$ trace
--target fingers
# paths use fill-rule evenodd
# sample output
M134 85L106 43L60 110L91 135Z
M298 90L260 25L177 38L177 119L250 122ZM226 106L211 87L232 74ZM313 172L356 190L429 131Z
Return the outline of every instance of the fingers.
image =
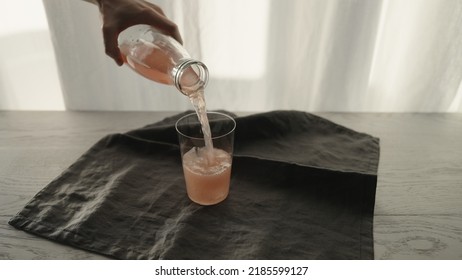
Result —
M146 11L145 18L146 22L143 23L150 25L155 27L163 33L172 37L180 43L183 44L183 42L177 25L166 17L162 9L152 3L151 8L155 11Z
M124 62L118 46L118 41L117 41L119 33L118 30L115 29L109 26L103 26L103 36L105 48L105 53L109 56L114 59L114 60L119 66L123 65Z
M153 26L164 34L172 37L180 43L183 43L179 30L176 24L168 19L161 8L154 4L141 0L129 0L128 5L116 5L118 1L106 1L100 6L100 10L103 20L103 36L106 54L112 58L119 66L124 64L124 60L118 46L118 37L120 32L133 25L140 24L145 24Z
M173 25L175 26L171 29L170 34L173 38L177 40L180 44L183 44L183 41L178 28L177 25Z
M165 14L161 8L160 7L153 4L151 5L154 10L160 14L164 16L165 16Z
M163 31L168 35L172 37L176 40L181 44L183 44L183 42L178 28L177 25L172 22L168 20L167 20L164 26L162 31Z

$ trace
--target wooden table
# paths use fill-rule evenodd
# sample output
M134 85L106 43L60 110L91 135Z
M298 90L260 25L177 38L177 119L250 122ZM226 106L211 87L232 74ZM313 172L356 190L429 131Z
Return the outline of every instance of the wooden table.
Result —
M316 113L318 115L358 131L368 133L381 139L381 147L374 224L375 259L462 259L462 114L439 114L331 113ZM173 114L173 112L32 112L0 111L0 259L105 259L102 256L59 244L15 229L6 223L15 214L41 189L64 170L99 139L110 133L123 132L149 124Z

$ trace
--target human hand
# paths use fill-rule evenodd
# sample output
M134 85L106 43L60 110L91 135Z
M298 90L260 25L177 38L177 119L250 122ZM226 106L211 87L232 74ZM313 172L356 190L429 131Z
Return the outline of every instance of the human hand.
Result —
M105 53L109 56L114 59L119 66L125 63L118 47L118 42L117 40L120 32L133 25L140 24L150 25L154 27L164 34L172 37L182 44L182 39L176 24L168 19L160 7L154 4L141 0L95 0L98 4L103 23L102 29L105 48Z

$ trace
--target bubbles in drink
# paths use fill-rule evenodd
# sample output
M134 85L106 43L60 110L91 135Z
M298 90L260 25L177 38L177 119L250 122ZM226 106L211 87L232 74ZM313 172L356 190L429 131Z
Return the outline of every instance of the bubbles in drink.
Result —
M208 150L203 147L199 148L195 147L190 150L183 155L183 163L184 167L189 169L192 172L199 175L216 175L221 173L226 169L231 167L231 157L226 151L219 149L215 148L211 150Z

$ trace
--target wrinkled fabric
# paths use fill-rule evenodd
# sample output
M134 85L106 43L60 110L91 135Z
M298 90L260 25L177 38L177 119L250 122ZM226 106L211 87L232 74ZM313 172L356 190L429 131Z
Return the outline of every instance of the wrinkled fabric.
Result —
M212 206L199 206L187 198L174 122L183 114L175 115L157 123L121 134L108 135L99 141L66 170L35 196L9 223L17 228L61 243L119 259L373 259L373 218L379 157L379 139L363 133L356 132L314 115L296 111L276 111L236 118L235 145L230 192L225 202Z

